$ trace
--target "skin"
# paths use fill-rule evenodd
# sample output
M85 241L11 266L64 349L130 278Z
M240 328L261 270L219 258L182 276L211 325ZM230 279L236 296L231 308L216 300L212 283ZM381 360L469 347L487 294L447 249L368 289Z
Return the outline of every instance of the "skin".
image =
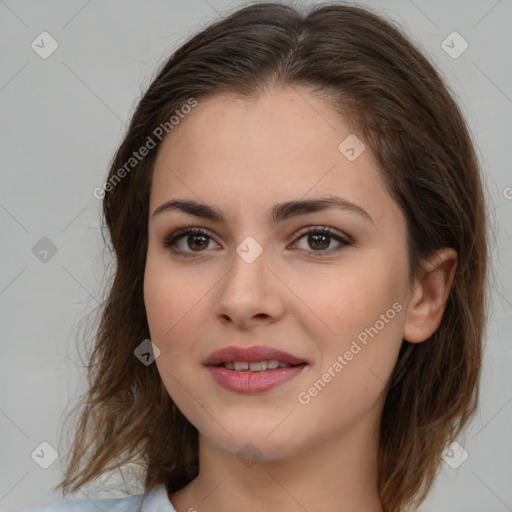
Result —
M310 91L302 88L271 89L255 100L221 94L200 102L162 142L155 166L151 191L148 249L144 281L144 295L152 342L162 351L155 364L172 399L200 433L200 473L194 481L169 497L178 512L191 510L218 512L233 509L252 511L382 511L377 489L377 436L387 385L403 339L413 343L425 341L439 326L456 266L456 252L445 248L425 263L425 271L417 282L409 283L405 217L386 189L368 147L355 161L349 161L338 149L339 143L356 130ZM250 346L258 344L269 345L305 359L309 364L300 375L265 392L249 396L226 390L215 383L202 363L212 351L232 345ZM316 198L326 194L337 195L365 209L372 221L352 212L333 209L305 214L271 225L265 217L276 202ZM298 402L298 394L308 390L366 328L372 327L397 302L402 308L345 366L306 404ZM172 210L151 215L159 205L176 198L202 201L223 212L226 224ZM171 233L188 226L205 228L211 238L184 236L174 245L192 256L178 256L162 244ZM327 226L352 239L352 245L344 246L331 237L316 243L298 230ZM254 238L264 251L250 264L235 251L248 235ZM257 448L260 459L249 468L236 455L248 441Z

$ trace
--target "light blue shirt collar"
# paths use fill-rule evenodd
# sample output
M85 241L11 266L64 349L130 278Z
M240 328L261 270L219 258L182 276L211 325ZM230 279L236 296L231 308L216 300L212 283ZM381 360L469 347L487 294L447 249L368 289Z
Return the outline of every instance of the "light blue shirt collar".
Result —
M176 511L169 499L167 493L166 487L162 484L157 486L145 496L141 505L140 512L176 512Z

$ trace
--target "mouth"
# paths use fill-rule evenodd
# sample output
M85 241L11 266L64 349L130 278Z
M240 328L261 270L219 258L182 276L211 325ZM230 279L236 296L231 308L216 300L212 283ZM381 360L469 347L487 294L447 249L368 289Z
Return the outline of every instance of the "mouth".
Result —
M301 358L268 346L237 347L233 346L214 351L204 363L216 383L228 390L245 394L264 392L280 384L290 380L301 373L309 363Z
M307 361L299 357L269 346L257 345L247 347L231 346L217 350L210 354L204 362L204 366L213 366L226 365L225 367L232 370L243 371L264 371L281 367L294 366L308 363Z
M260 361L251 362L241 361L230 361L213 366L219 367L223 367L229 370L244 372L259 372L272 370L280 368L289 368L297 366L303 366L307 363L291 364L283 361L275 360L264 360Z

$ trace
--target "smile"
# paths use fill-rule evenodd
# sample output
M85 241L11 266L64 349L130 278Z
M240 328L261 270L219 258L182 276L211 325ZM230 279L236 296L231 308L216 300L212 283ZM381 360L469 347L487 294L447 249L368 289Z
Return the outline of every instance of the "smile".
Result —
M266 392L279 385L289 381L303 372L308 365L304 363L293 365L286 363L273 360L267 363L278 363L278 366L274 368L269 368L266 361L255 362L251 363L243 362L230 362L221 364L217 366L208 366L207 368L216 383L227 390L243 394L252 394ZM238 369L234 366L242 367L242 369ZM228 366L233 366L232 370Z
M230 362L222 363L218 366L222 366L230 370L258 372L280 368L287 368L292 366L291 364L284 362L276 360L262 360L264 361L252 362Z

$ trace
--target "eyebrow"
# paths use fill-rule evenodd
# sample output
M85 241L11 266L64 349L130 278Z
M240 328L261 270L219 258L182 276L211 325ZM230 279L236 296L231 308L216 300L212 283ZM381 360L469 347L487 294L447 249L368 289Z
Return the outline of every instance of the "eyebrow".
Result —
M269 221L274 224L298 215L321 211L334 208L359 215L360 217L373 224L374 222L370 215L361 207L340 197L331 195L321 197L316 199L291 201L280 203L274 205L269 215ZM178 210L190 215L226 224L225 218L221 211L204 203L201 203L193 200L177 199L173 199L168 201L156 208L152 215L153 217L165 211Z

